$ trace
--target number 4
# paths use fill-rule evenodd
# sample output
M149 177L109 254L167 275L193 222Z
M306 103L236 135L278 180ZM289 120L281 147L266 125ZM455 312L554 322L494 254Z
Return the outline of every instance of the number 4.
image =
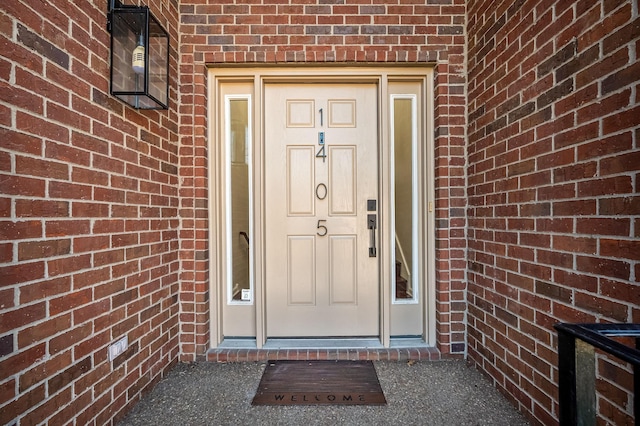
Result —
M323 160L324 163L327 156L325 151L325 147L326 146L322 145L316 155L317 158L322 158Z

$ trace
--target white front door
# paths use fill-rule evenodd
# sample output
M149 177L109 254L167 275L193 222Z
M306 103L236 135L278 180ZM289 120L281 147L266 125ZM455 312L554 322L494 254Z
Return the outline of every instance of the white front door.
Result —
M378 110L377 86L373 84L269 84L265 86L265 177L266 325L267 337L312 337L379 336L379 255L376 251L377 231L369 228L372 219L377 220L378 178Z

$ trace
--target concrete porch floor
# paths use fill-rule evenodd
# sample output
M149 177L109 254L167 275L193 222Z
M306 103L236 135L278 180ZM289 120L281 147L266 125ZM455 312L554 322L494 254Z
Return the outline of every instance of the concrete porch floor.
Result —
M252 362L222 363L205 362L190 364L179 364L144 398L133 409L119 425L351 425L529 425L526 419L476 370L467 366L464 360L432 361L373 361L387 401L387 406L252 406L251 402L267 362L262 361Z

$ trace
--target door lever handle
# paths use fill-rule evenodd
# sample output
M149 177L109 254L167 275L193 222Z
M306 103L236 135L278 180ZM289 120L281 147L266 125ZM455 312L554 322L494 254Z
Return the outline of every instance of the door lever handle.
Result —
M369 257L376 257L377 253L376 242L377 216L375 214L367 214L367 226L370 232Z

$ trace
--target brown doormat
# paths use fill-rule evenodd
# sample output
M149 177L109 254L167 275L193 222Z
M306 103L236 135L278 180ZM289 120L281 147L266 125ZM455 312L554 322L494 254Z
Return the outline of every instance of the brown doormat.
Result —
M316 361L269 361L263 375L251 405L385 405L386 401L372 361L336 361L318 360Z

